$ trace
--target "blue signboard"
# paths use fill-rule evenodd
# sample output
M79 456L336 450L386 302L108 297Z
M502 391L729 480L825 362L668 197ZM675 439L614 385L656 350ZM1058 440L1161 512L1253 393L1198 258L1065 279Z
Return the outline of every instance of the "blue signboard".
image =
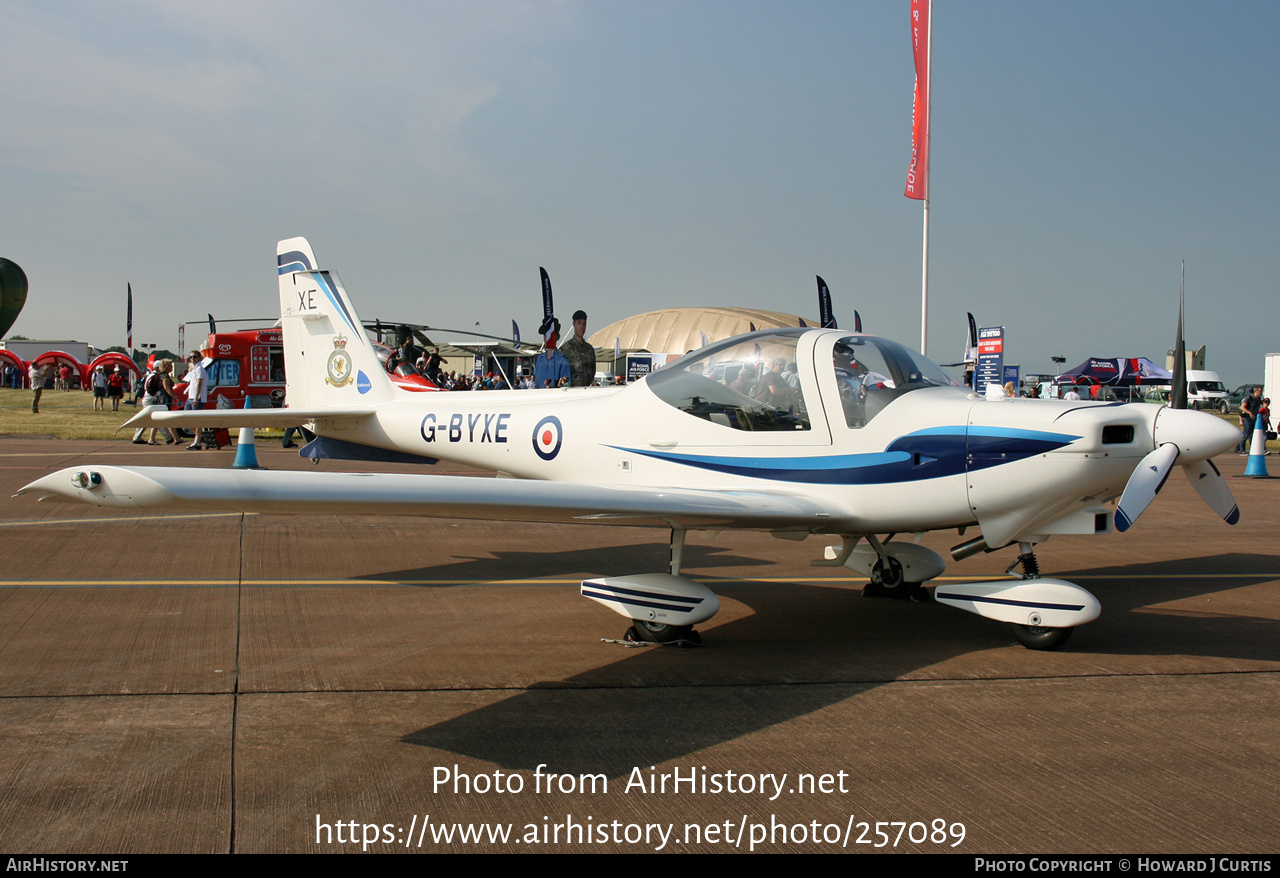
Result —
M975 390L982 394L989 383L1003 384L1002 376L1004 326L984 327L978 329L978 356L975 374Z
M1018 365L1003 365L1003 383L1007 385L1012 382L1016 390L1019 386L1020 368Z
M628 383L638 380L648 374L652 371L652 355L642 355L628 354L626 357L626 374Z

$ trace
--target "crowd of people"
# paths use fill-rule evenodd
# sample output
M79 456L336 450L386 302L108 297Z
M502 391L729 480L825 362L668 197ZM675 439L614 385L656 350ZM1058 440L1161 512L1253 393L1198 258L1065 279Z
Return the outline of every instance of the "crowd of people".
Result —
M520 374L513 379L501 371L482 374L469 374L441 370L442 360L438 347L425 348L416 344L412 333L406 325L397 329L397 343L389 357L386 366L388 371L404 375L409 370L424 377L441 390L458 391L548 388L591 386L595 380L597 358L595 349L585 338L587 314L580 310L573 314L573 336L557 345L558 322L541 352L534 359L533 372Z

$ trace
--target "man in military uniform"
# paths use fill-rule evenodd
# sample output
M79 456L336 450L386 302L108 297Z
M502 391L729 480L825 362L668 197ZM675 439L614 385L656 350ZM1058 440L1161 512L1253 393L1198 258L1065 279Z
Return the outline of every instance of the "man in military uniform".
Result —
M596 369L596 351L584 338L587 320L585 311L579 310L573 314L574 337L562 344L560 349L570 365L571 381L572 386L588 386L593 383Z

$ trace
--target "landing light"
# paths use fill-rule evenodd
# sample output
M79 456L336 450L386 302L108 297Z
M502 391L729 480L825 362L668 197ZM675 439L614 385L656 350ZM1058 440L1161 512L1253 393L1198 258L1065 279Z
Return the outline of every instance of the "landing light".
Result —
M101 473L80 471L73 474L72 481L75 486L82 489L90 489L98 487L102 481Z

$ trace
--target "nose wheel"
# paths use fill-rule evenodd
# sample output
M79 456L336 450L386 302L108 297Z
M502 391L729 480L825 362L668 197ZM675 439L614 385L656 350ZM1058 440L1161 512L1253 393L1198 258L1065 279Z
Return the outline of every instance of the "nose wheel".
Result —
M1060 648L1070 638L1073 628L1069 627L1050 627L1039 625L1039 613L1035 613L1031 624L1010 623L1016 640L1029 650L1050 651ZM1039 564L1031 544L1020 544L1020 554L1006 571L1007 575L1016 576L1025 580L1034 580L1040 578ZM1022 567L1021 573L1016 569Z
M1074 628L1056 628L1028 625L1010 624L1016 640L1025 647L1032 650L1049 651L1059 649L1069 638Z

